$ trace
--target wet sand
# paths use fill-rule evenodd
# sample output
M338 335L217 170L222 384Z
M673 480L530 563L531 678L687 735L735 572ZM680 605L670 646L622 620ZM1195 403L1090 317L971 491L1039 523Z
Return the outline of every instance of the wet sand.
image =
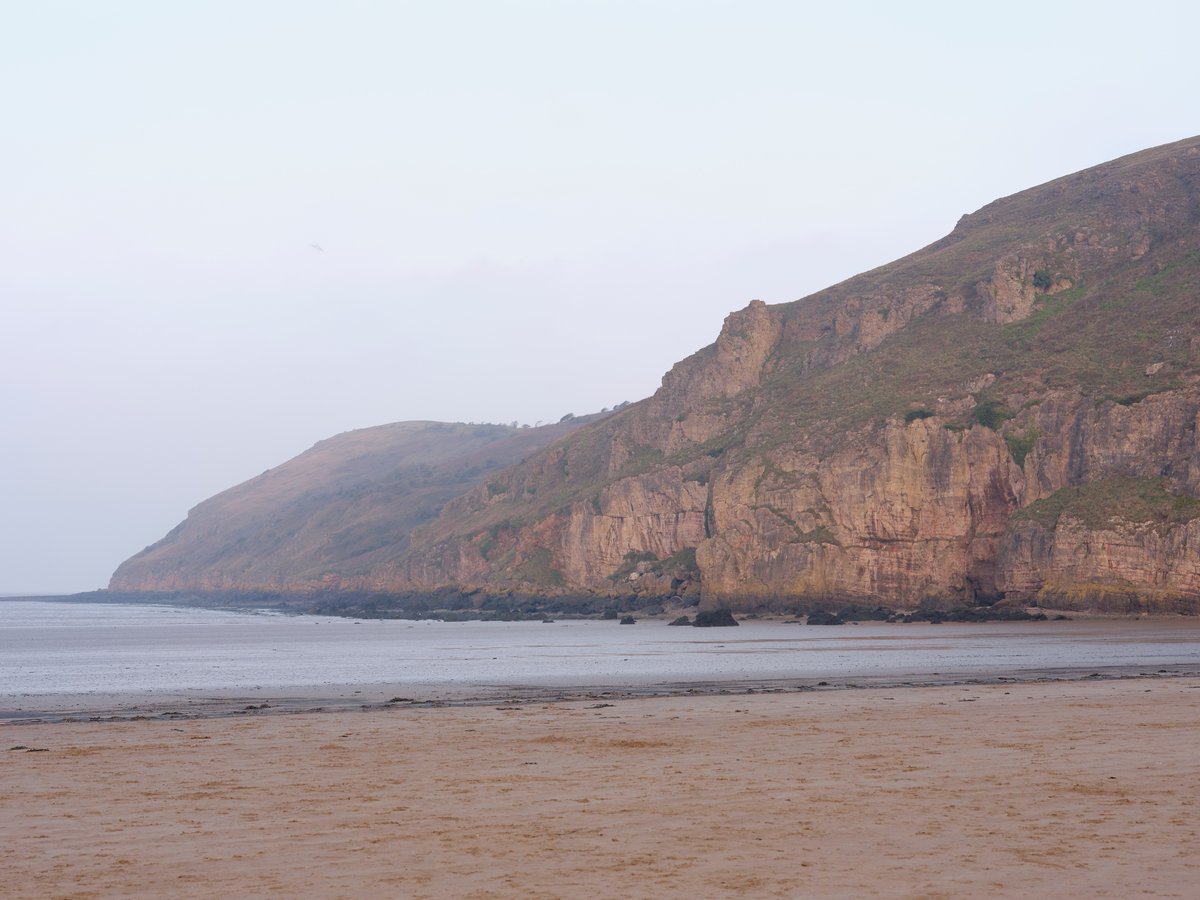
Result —
M1200 879L1196 785L1200 783L1200 677L1176 677L536 702L281 713L272 710L208 718L40 723L12 721L0 727L0 895L8 897L215 896L420 897L1193 896Z

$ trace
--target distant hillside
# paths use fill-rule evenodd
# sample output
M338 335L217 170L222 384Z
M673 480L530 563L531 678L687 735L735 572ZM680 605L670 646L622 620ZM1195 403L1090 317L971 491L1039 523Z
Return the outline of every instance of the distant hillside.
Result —
M673 366L656 394L478 479L412 533L410 546L359 559L357 587L396 592L454 590L470 597L534 595L584 603L607 597L622 606L699 598L707 608L803 610L840 604L941 607L1002 602L1117 611L1200 612L1200 230L1200 138L1131 155L997 201L962 219L948 236L921 251L798 301L769 307L758 300L728 317L715 343ZM244 585L260 583L217 556L174 583ZM311 548L289 559L288 577L350 572L344 562ZM127 574L127 563L113 583L144 587L154 582ZM272 530L246 540L266 549Z
M559 424L532 428L428 422L404 422L352 431L324 440L295 458L198 505L170 534L121 565L112 578L111 589L136 591L308 589L318 585L328 588L359 581L376 567L398 558L408 546L413 529L437 516L445 502L493 473L541 450L596 417L578 417Z

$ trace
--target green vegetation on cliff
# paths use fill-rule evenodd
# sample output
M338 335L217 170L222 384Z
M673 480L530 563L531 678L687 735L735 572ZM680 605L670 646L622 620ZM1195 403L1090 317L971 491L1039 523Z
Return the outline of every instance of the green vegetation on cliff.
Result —
M1163 527L1189 522L1200 517L1200 499L1170 492L1166 480L1161 478L1104 478L1076 486L1066 487L1016 512L1011 520L1014 525L1030 521L1046 528L1054 528L1065 515L1092 529L1102 529L1120 521L1136 524L1148 524Z

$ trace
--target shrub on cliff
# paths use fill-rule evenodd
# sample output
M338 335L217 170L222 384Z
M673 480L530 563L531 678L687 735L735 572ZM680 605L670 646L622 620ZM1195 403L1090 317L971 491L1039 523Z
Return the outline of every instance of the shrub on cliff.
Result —
M996 430L1013 415L1012 411L1001 402L997 400L988 398L979 401L972 412L973 421L989 429Z

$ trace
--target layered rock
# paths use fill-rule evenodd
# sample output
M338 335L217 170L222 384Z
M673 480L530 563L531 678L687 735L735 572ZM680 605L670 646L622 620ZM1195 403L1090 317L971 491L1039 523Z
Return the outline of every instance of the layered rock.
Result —
M932 600L969 600L981 591L990 596L996 588L986 562L994 557L995 537L1019 502L1022 478L1000 436L982 427L955 434L928 419L893 423L860 436L824 460L790 450L774 451L761 464L716 481L713 494L714 536L697 551L706 597L711 604L741 606L749 597L791 607L799 597L816 602L886 598L905 606Z
M1009 530L1002 549L1004 586L1011 597L1063 610L1100 610L1116 612L1200 614L1200 518L1167 527L1125 520L1117 512L1105 525L1089 524L1067 515L1050 528L1024 522Z
M1102 475L1060 489L1020 510L1010 521L999 552L1003 589L1012 597L1066 609L1104 608L1116 611L1200 613L1200 504L1194 482L1186 480L1195 473L1176 470L1175 480L1164 474L1172 469L1168 456L1156 455L1150 445L1143 456L1121 454L1106 461ZM1145 443L1165 449L1175 444L1174 440L1162 441L1162 430ZM1144 412L1168 412L1161 403L1151 405ZM1189 462L1194 463L1196 455L1194 444Z

